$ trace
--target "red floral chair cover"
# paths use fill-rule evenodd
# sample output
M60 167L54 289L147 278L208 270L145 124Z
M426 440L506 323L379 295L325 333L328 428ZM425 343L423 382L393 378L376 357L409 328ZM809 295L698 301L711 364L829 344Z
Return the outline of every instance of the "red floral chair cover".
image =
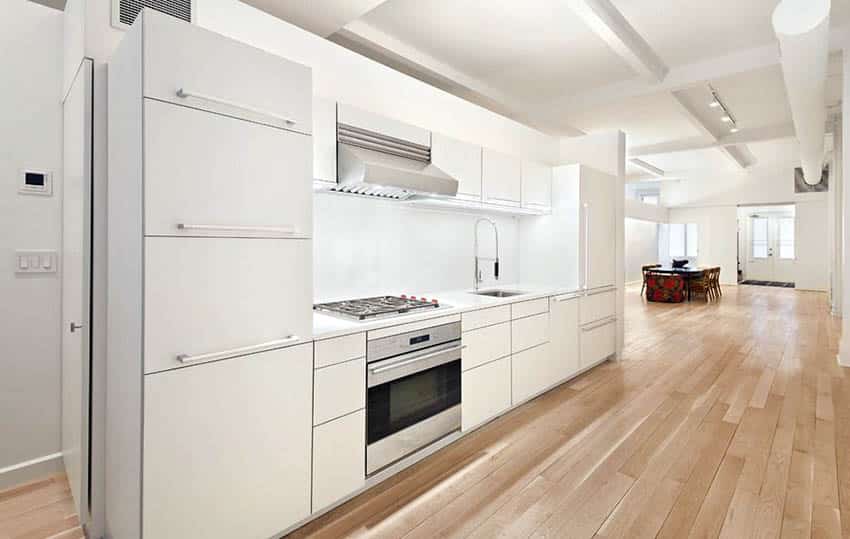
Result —
M649 301L675 303L682 302L686 299L684 278L680 275L668 275L664 274L650 273L647 278L647 285L646 296Z

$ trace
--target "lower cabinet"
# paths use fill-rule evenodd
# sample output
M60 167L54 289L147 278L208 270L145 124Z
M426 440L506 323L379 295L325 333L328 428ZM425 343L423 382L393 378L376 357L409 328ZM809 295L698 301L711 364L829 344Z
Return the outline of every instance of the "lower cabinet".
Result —
M598 323L582 326L581 331L581 368L585 368L600 362L612 355L616 352L616 320L612 319Z
M160 539L199 537L207 539L267 538L285 529L310 515L313 348L312 343L148 375L144 379L143 524L144 537Z
M462 401L462 430L467 431L496 416L511 406L511 357L509 356L476 367L463 372L461 381Z
M512 406L520 403L550 387L557 382L553 374L552 361L550 351L550 342L518 353L513 354L511 368L512 390Z
M312 502L313 512L318 511L332 504L363 487L365 480L365 431L366 421L365 410L361 410L313 428L313 487Z
M555 378L554 382L566 380L581 369L579 342L579 312L580 298L570 296L552 297L550 311L550 333L553 374Z

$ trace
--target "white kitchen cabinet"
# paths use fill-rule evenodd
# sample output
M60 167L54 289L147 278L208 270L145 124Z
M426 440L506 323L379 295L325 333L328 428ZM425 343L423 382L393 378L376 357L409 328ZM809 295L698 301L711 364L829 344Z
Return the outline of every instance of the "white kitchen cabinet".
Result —
M327 339L319 340L315 342L315 368L320 368L355 359L366 357L366 332Z
M462 402L462 430L467 431L491 419L511 407L511 357L505 357L463 372L461 380Z
M315 370L314 378L314 424L318 425L365 407L366 388L366 357L334 365Z
M143 26L144 96L310 134L312 129L311 112L312 93L310 68L193 25L187 29L184 22L152 10L142 12Z
M548 298L540 298L534 300L518 302L510 305L512 319L517 319L544 313L548 312L549 306Z
M485 148L482 152L482 197L484 202L500 205L521 206L521 161L514 157Z
M463 333L462 340L465 347L462 352L462 370L468 370L496 359L510 355L511 351L511 322L506 322L499 324L485 327Z
M522 206L526 208L548 211L551 207L552 168L543 164L533 162L523 161L521 170L522 176Z
M511 321L512 345L512 352L514 353L543 344L549 340L549 312L541 314Z
M581 369L587 368L604 360L616 352L616 319L610 319L587 325L581 327Z
M501 306L482 309L462 313L462 327L464 332L487 326L503 323L511 320L511 305L501 305Z
M580 221L580 236L582 259L580 270L585 288L589 290L616 285L616 252L618 248L616 238L616 193L617 182L615 177L581 165L579 170L580 180L580 196L582 217ZM620 198L624 194L619 193Z
M336 184L337 177L337 103L332 100L313 96L313 133L313 172L312 179Z
M363 487L365 480L366 415L364 410L358 411L313 428L313 478L312 511L316 512L331 505Z
M180 107L154 100L145 100L144 111L145 231L146 235L310 237L312 228L311 137L305 135L186 107Z
M584 325L615 316L616 312L616 289L606 289L604 288L591 291L581 298L580 307L580 323Z
M144 382L144 477L143 528L146 537L160 539L196 537L230 539L234 537L270 537L307 517L310 512L310 490L312 345L308 344L147 376Z
M123 36L108 65L108 246L107 343L110 358L107 381L105 493L118 502L110 509L110 535L127 539L157 539L173 537L271 537L310 515L313 399L312 306L311 72L308 68L148 9Z
M579 343L579 322L580 296L574 294L558 296L551 298L550 315L550 334L552 365L555 382L566 380L579 371L581 366Z
M553 371L550 351L550 342L512 355L511 363L512 395L512 405L516 405L544 391L556 383L555 376Z
M281 341L292 344L311 340L312 332L312 275L308 261L311 255L310 242L303 240L265 239L148 237L145 241L145 372L149 373L246 353L243 348ZM179 356L190 356L181 361Z
M432 133L431 160L433 164L458 181L458 197L476 200L480 200L482 192L482 147L462 141L437 133Z

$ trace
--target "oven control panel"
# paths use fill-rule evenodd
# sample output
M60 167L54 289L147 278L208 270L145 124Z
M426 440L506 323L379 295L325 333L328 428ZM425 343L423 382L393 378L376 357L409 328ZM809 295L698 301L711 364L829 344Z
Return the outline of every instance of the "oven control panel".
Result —
M368 341L367 346L367 362L372 362L423 349L461 339L461 325L460 321L428 328Z

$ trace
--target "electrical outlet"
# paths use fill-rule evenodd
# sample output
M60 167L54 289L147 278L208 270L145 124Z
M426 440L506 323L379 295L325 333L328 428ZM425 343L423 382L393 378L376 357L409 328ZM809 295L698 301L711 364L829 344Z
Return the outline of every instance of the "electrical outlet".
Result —
M15 273L57 273L58 257L57 252L52 250L17 250L15 253Z

